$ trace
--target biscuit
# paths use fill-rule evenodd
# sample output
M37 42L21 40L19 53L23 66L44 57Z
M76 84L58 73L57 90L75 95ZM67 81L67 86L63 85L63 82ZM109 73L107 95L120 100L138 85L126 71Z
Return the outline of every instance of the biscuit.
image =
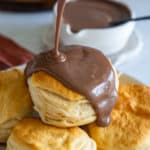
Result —
M14 70L4 71L0 71L0 141L1 143L5 143L8 137L13 126L20 120L31 112L32 112L32 103L29 92L26 85L24 77L23 72L15 69Z
M59 127L68 127L79 126L87 124L95 121L96 119L96 114L93 108L90 103L90 101L86 99L86 97L66 87L60 82L56 80L56 79L44 72L37 72L32 74L33 75L29 77L28 82L29 88L34 105L35 110L39 113L42 120L45 123Z
M133 84L121 84L121 85L119 89L119 99L116 105L116 108L119 109L127 109L131 111L134 111L132 112L140 115L144 115L146 116L150 115L150 87L144 86L145 85Z
M98 127L95 123L88 125L87 129L89 133L90 136L95 140L97 144L98 150L149 150L150 148L150 95L150 87L142 86L144 85L126 84L121 84L119 90L119 98L115 108L114 109L111 114L112 120L110 126L103 128Z
M11 134L8 140L7 145L7 150L96 150L96 145L94 141L87 135L88 134L78 127L68 128L58 128L56 127L43 124L40 120L31 118L29 118L21 121L16 125Z

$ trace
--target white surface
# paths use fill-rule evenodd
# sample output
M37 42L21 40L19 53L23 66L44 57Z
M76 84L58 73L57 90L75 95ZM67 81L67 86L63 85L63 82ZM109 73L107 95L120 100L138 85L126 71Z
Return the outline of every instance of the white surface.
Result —
M3 34L8 36L15 40L23 46L31 50L32 51L37 52L37 53L43 49L42 44L42 37L45 30L46 29L48 29L50 24L52 21L52 17L51 12L41 13L29 13L31 14L25 13L20 14L16 13L12 13L0 12L0 33L4 33Z
M141 51L143 46L143 42L140 37L139 32L138 34L135 30L130 37L129 38L129 39L123 49L122 49L118 52L114 54L110 55L108 55L109 59L110 57L112 62L116 68L121 65L122 65L128 61L133 59L132 58L137 56Z
M0 12L0 32L11 37L24 46L33 51L39 52L39 51L43 49L42 44L42 39L44 32L44 31L48 29L52 20L52 16L50 12L41 13L23 14L18 14L4 13ZM116 68L119 69L119 70L137 78L138 79L148 85L150 85L150 32L150 21L146 21L148 22L142 22L137 24L136 28L140 33L144 44L143 48L139 55L138 55L132 59L129 60L125 63ZM150 1L148 0L123 0L128 3L132 9L133 9L137 16L140 16L150 14Z
M62 25L61 34L61 40L64 44L65 45L81 45L90 47L101 50L105 55L112 54L117 52L124 47L133 31L135 26L135 23L133 22L129 22L125 24L119 25L121 26L116 26L111 28L97 29L83 29L76 33L73 33L69 24L65 24L63 21ZM57 3L54 7L54 17L56 21L57 13ZM133 18L134 16L134 12L132 11L133 13L131 14ZM54 21L54 25L55 27L55 23ZM114 35L116 36L111 36Z
M135 77L144 83L148 85L150 85L150 28L150 21L145 21L147 22L139 22L136 26L136 30L138 30L141 36L142 41L143 39L143 45L144 43L141 53L132 59L130 60L126 63L121 65L122 66L117 67L117 69L130 75ZM129 4L136 14L136 16L139 16L150 15L150 1L148 0L122 0L125 1Z

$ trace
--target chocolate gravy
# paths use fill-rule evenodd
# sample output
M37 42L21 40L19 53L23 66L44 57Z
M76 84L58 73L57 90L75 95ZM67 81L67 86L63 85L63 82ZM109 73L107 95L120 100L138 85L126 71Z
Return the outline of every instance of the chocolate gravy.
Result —
M82 29L93 28L100 28L109 27L110 23L113 22L117 22L123 20L127 20L125 19L131 18L131 14L129 8L128 8L124 5L117 2L113 2L106 0L74 0L76 1L69 2L66 6L64 12L63 19L64 17L64 22L70 25L73 32L76 32Z
M110 121L110 114L115 104L117 97L117 91L115 85L115 74L110 63L104 55L100 52L94 49L86 47L80 46L65 46L58 49L59 31L60 31L61 19L65 2L65 0L58 0L58 15L56 28L56 32L55 49L47 52L44 52L36 56L33 60L29 62L25 70L25 75L28 79L34 72L43 71L47 73L55 78L62 83L67 87L85 96L89 101L95 110L97 117L97 124L100 126L107 126Z

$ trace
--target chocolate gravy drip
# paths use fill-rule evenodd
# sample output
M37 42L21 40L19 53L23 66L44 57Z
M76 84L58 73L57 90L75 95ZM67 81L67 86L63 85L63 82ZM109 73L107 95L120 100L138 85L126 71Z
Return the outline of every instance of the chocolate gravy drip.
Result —
M60 33L62 20L62 16L64 9L65 5L65 1L67 0L60 0L58 1L57 14L56 26L55 41L55 49L53 50L54 52L53 51L54 55L54 58L55 56L56 60L61 62L65 61L66 58L64 54L59 51L59 43Z
M100 52L94 49L86 47L80 46L64 46L59 52L58 45L60 43L56 40L59 40L60 26L60 22L63 12L65 0L59 0L58 6L58 11L56 31L55 49L47 52L44 52L38 55L30 62L28 64L25 70L25 74L26 78L30 77L34 73L39 71L43 71L47 73L55 78L62 83L67 87L83 95L88 99L95 110L97 117L97 124L100 126L107 126L110 121L110 114L115 104L117 97L117 91L115 85L115 74L110 63L104 55ZM62 61L58 61L62 58L66 58Z
M75 32L82 30L80 29L95 28L100 28L109 27L110 23L112 22L116 22L121 20L125 20L129 18L131 18L131 13L129 9L124 5L116 2L112 2L107 0L74 0L76 1L69 2L66 6L64 12L64 21L71 26L72 31Z
M66 56L66 61L62 62L53 61L53 57L50 51L46 52L40 54L36 56L34 60L29 63L26 69L25 73L26 77L27 77L31 76L33 72L43 71L47 73L55 78L65 85L67 87L84 95L85 95L92 105L95 110L97 114L97 121L98 125L103 126L104 126L108 125L110 120L109 116L111 111L115 104L117 97L117 92L115 86L115 75L112 69L111 65L105 56L100 52L94 49L89 48L80 46L65 46L67 47L63 47L63 52Z

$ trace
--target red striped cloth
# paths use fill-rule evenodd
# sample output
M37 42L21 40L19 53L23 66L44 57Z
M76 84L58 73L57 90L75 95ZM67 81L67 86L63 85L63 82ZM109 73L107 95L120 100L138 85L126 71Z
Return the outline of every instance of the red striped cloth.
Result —
M2 35L0 35L0 69L4 69L10 67L16 66L27 63L29 61L32 59L33 59L34 55L32 52L30 52L26 49L22 47L12 40Z

